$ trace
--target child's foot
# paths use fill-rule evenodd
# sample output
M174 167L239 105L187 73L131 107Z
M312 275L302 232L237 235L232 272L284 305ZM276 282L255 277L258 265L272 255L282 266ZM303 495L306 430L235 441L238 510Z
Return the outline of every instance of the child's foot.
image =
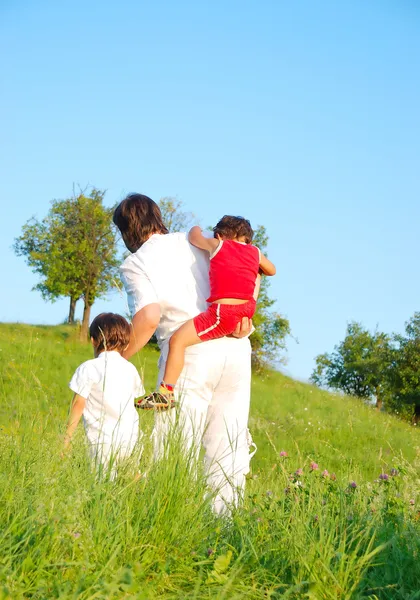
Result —
M167 410L175 407L175 401L174 392L169 390L165 387L161 385L158 391L145 396L136 403L135 406L140 409L149 410Z

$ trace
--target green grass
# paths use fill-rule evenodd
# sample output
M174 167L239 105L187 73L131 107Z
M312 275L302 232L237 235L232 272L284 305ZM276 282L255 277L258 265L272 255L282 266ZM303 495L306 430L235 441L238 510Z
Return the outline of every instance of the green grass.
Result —
M420 440L418 430L392 417L379 413L355 400L332 395L275 373L253 378L251 430L259 450L253 460L244 505L229 521L212 516L202 476L191 477L190 458L179 452L177 439L167 460L153 466L147 433L152 429L152 414L140 415L146 443L139 470L149 470L148 478L137 481L132 477L137 465L131 463L116 481L98 481L90 471L83 443L83 431L79 431L73 454L61 458L61 443L71 395L66 385L78 364L91 357L91 347L78 344L76 333L69 327L38 327L0 324L0 599L116 599L183 598L254 599L352 599L420 599ZM157 352L149 347L134 362L144 372L146 389L155 384ZM385 481L377 481L379 474L397 468L399 473ZM337 478L321 476L324 469ZM311 472L312 460L320 467ZM279 457L283 449L289 457ZM303 475L293 475L301 467Z

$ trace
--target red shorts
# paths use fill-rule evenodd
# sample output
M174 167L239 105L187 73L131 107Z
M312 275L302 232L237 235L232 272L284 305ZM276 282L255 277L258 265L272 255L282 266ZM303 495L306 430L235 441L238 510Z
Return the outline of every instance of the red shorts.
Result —
M255 312L256 304L256 300L251 300L246 303L235 305L212 303L207 310L207 311L196 316L193 320L197 335L204 341L220 338L231 334L235 331L236 327L243 317L252 318Z

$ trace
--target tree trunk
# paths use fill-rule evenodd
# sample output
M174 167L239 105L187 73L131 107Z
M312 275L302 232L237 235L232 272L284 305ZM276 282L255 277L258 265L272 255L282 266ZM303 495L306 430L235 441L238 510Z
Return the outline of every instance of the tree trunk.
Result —
M420 422L420 404L416 404L413 416L413 424L414 424L418 425Z
M378 388L376 390L376 409L379 411L381 411L383 406L383 401L380 395L380 392Z
M70 298L69 314L68 319L68 324L74 324L75 318L75 312L76 304L77 300L75 298L71 297Z
M382 399L378 398L377 397L376 404L376 409L379 411L381 411L383 406L383 402Z
M88 336L89 324L91 308L91 304L88 304L86 300L84 301L83 318L80 333L80 339L82 342L86 342L88 340Z

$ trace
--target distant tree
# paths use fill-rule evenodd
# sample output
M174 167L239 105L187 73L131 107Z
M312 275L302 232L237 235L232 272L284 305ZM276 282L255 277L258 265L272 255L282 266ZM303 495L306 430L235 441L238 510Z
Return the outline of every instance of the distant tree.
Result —
M118 262L117 255L116 233L112 223L113 208L108 208L103 205L105 192L93 188L88 196L83 191L73 198L62 200L54 200L48 214L42 221L32 218L23 226L21 236L15 240L14 248L17 255L24 256L28 265L41 276L41 280L35 287L46 300L53 301L62 296L70 297L69 323L74 322L74 313L77 300L82 298L84 302L83 318L80 335L82 340L87 339L91 307L95 299L107 293L112 286L117 273Z
M322 354L316 357L316 366L311 376L311 381L317 385L345 392L347 394L366 399L376 398L376 407L381 410L385 398L389 392L387 373L392 369L392 349L389 336L380 332L371 333L356 322L348 323L345 339L335 347L331 354Z
M405 335L394 335L395 348L393 352L393 361L392 368L389 379L394 403L398 406L401 405L408 405L412 408L413 420L416 424L420 422L420 312L416 312L410 320L406 323L405 330Z
M182 201L172 197L164 197L159 200L158 204L162 214L163 220L170 233L183 232L187 232L196 222L196 216L191 212L183 210L184 206Z
M262 275L260 289L257 304L257 308L253 320L255 331L250 338L252 350L252 359L253 365L256 370L260 370L272 364L279 359L280 352L285 350L286 346L286 339L290 332L290 323L286 318L277 312L272 310L275 300L269 297L270 278ZM254 238L253 243L266 255L269 240L265 226L257 226L254 232Z

